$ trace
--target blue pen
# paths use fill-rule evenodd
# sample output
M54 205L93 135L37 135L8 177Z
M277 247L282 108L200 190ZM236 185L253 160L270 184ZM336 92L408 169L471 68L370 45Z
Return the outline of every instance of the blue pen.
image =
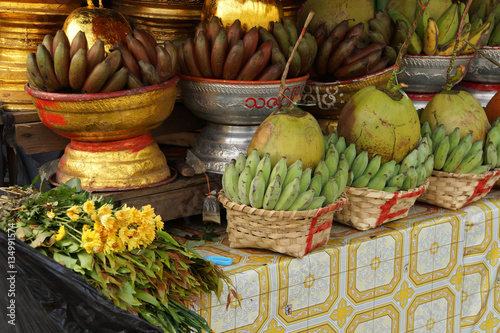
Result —
M208 256L204 258L212 262L217 265L219 265L228 266L232 264L232 258L219 256Z

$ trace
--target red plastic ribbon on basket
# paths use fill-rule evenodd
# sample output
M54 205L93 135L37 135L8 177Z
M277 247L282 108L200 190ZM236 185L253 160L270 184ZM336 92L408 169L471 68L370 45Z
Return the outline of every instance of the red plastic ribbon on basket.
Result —
M381 213L377 221L376 226L378 226L390 219L400 216L404 214L408 211L408 208L403 209L392 213L390 212L393 206L395 206L399 198L409 198L421 195L426 189L419 189L421 190L409 193L399 196L400 192L395 192L393 197L391 199L387 200L385 204L381 206Z
M329 221L318 227L315 227L318 221L318 217L335 209L339 208L340 203L336 205L331 205L323 208L319 210L317 214L311 222L311 225L306 243L306 247L304 255L308 253L326 242L326 240L319 243L313 246L312 242L314 234L322 231L332 226L332 220Z
M500 171L492 175L488 175L484 178L478 182L478 184L475 188L473 193L469 199L468 199L464 205L471 203L473 199L481 195L488 193L494 185L493 183L490 187L485 187L487 182L495 175L499 175L498 174Z

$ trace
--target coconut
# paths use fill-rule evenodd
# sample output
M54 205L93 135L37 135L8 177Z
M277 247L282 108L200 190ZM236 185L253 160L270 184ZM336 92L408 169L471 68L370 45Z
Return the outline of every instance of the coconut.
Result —
M324 141L323 134L319 125L315 118L309 113L292 104L293 105L281 107L278 111L274 112L262 122L254 134L248 147L247 156L255 149L257 149L261 158L268 152L270 155L272 165L275 165L281 157L286 156L288 166L292 164L298 159L302 159L303 170L310 166L313 170L324 156Z
M337 130L339 135L345 137L347 144L355 143L358 153L365 150L370 154L381 154L382 164L393 159L398 163L402 161L407 154L417 146L420 135L420 124L417 112L411 100L403 93L397 92L392 96L382 89L372 86L368 86L358 91L351 97L342 110L339 117Z
M420 118L421 123L428 121L432 129L442 124L444 125L447 136L457 127L460 129L461 139L470 133L473 133L473 142L480 140L485 140L489 125L487 116L479 101L466 91L457 91L453 90L448 92L443 91L433 96L423 111Z
M308 28L312 31L320 24L324 22L328 31L332 30L334 26L344 20L349 20L349 28L361 22L364 22L365 34L368 35L369 27L368 21L374 17L374 7L371 0L307 0L302 7L298 19L299 32L301 30L305 22L309 12L312 11L315 13L313 18Z

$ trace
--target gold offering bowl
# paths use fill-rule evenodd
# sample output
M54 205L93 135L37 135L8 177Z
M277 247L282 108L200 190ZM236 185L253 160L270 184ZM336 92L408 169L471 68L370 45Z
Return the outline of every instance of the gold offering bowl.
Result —
M50 93L36 90L26 85L25 90L32 98L40 119L45 125L58 134L73 140L99 142L121 140L141 135L149 132L161 124L172 113L177 93L176 83L180 79L176 76L170 80L157 85L108 93L78 94Z
M159 185L173 179L165 157L149 132L160 124L172 113L177 93L177 76L170 80L157 85L108 93L80 94L49 93L32 89L27 84L24 89L30 95L42 122L56 133L71 139L57 167L56 177L57 183L65 182L72 178L80 178L83 188L95 191L126 190Z

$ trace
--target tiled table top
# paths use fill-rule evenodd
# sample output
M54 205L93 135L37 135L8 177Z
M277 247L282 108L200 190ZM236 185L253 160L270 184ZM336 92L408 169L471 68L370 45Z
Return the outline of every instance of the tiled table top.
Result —
M223 268L231 277L240 301L240 305L234 299L227 305L227 289L220 301L211 295L202 296L207 308L200 311L215 332L437 332L497 332L500 328L500 236L499 223L500 191L495 190L482 200L457 211L452 211L417 202L406 218L385 224L373 230L359 231L334 222L329 241L301 259L294 258L265 250L247 249L233 249L229 246L227 234L223 233L217 240L196 248L202 255L214 255L233 258L233 265ZM187 235L200 234L199 230L186 227L175 237L185 243Z

